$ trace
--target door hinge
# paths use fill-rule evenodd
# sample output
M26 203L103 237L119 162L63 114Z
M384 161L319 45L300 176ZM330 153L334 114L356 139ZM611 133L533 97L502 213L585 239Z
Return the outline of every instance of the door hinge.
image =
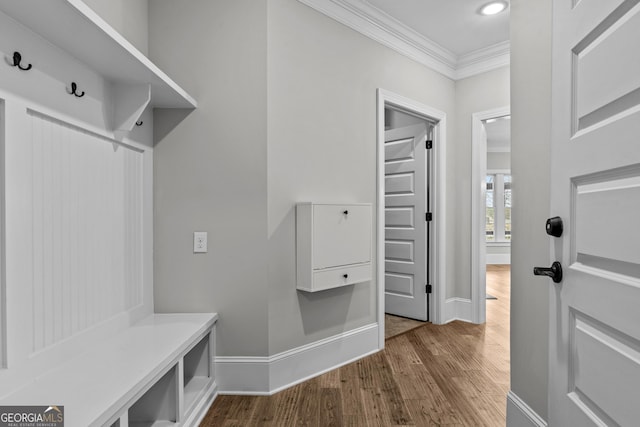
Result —
M425 212L425 221L429 221L428 222L432 221L433 217L431 212L427 212L426 214Z
M427 294L431 294L432 292L432 285L430 284L426 284L425 287L425 293Z
M426 140L426 149L432 149L433 147L433 141L431 140Z

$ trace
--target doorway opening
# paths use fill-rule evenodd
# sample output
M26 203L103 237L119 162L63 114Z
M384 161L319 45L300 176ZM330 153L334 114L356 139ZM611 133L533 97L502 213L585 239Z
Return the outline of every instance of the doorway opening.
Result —
M486 320L486 298L496 298L496 295L487 294L487 265L510 265L511 221L511 202L510 129L510 107L505 107L472 114L472 237L471 242L472 264L471 269L472 295L472 322L483 324Z
M444 173L446 141L445 135L446 114L404 97L378 89L378 150L377 247L378 319L380 327L380 348L384 348L385 312L425 322L443 323L443 314L445 287L444 273L445 258L444 241L445 219L445 184Z
M385 110L385 226L385 303L386 337L402 332L430 319L430 288L432 280L430 276L431 250L430 210L431 204L430 197L433 132L434 123L426 119L388 106ZM425 219L420 219L424 211Z

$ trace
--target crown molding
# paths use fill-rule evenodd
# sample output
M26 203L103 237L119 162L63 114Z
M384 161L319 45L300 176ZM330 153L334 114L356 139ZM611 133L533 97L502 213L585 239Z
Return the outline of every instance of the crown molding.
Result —
M331 18L419 63L444 75L454 80L465 78L501 67L509 64L509 41L504 42L460 56L443 47L403 24L379 9L371 5L365 0L297 0Z
M458 57L455 75L455 80L466 78L508 65L510 64L510 41L505 41L500 43L465 54Z

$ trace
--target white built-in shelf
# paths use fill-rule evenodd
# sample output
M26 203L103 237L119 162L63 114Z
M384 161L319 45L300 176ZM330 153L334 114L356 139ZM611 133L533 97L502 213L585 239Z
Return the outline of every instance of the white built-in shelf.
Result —
M0 10L12 18L93 69L107 80L128 87L138 85L150 85L151 93L150 106L161 108L196 108L197 101L191 96L81 0L0 0Z
M212 344L210 335L207 335L198 342L190 351L186 353L183 359L184 405L185 410L189 412L192 406L201 399L203 393L209 388L212 378L211 365L210 361L213 356L211 353Z
M184 403L185 409L188 413L193 405L199 400L201 396L206 390L210 385L211 381L211 377L195 377L190 380L188 384L185 384L184 391Z

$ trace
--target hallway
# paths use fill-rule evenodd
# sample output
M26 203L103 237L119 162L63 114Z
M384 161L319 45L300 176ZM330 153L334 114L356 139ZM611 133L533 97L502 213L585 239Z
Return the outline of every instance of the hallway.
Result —
M452 425L463 426L504 426L506 417L506 396L509 389L509 266L487 266L487 292L498 299L487 301L487 324L475 325L456 321L443 326L428 324L387 339L385 350L310 380L271 396L219 396L200 426L318 426L390 426L403 425L426 426Z

